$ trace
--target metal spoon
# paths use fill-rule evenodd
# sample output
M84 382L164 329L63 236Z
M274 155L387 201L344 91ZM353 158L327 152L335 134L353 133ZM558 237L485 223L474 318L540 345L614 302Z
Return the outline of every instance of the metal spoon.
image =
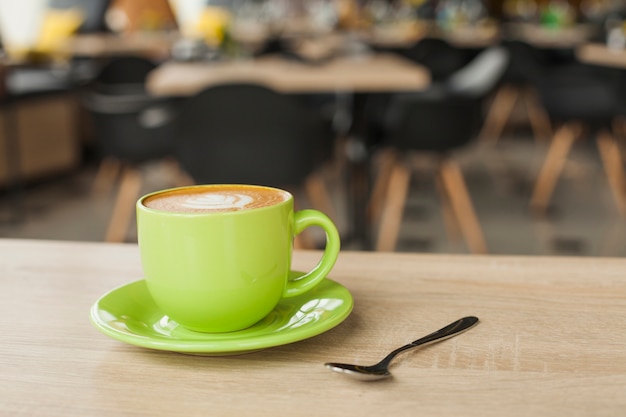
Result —
M400 353L410 349L450 338L456 335L468 330L473 327L478 323L479 319L473 316L469 316L460 319L430 334L394 350L378 363L371 366L364 366L340 363L325 363L326 367L337 372L344 373L349 376L356 379L368 381L383 379L391 376L388 367L391 361Z

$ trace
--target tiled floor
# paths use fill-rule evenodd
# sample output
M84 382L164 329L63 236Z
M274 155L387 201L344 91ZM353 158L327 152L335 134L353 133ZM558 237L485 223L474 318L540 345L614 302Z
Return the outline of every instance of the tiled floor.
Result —
M491 253L502 254L626 256L626 219L620 217L613 203L597 152L592 142L577 143L558 185L548 217L544 219L535 219L527 208L533 182L546 150L546 144L536 143L530 138L502 139L495 147L477 144L457 154ZM20 206L21 218L11 222L12 201L6 193L0 193L0 237L33 238L94 241L103 240L113 201L113 194L93 195L90 188L97 167L89 166L76 173L53 181L27 187L22 194ZM465 245L459 241L451 242L447 237L434 184L428 175L418 175L413 179L398 246L399 251L467 253ZM143 191L147 192L171 186L156 166L146 166ZM130 229L127 240L136 241L135 230ZM359 249L348 244L345 249ZM345 222L345 215L338 222Z

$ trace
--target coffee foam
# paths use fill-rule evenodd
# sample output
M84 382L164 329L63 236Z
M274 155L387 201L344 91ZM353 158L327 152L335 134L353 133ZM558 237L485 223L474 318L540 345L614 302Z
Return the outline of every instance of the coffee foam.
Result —
M254 202L254 198L248 195L244 194L210 193L212 194L204 194L196 196L192 196L181 202L181 206L193 210L224 210L228 211L233 210L240 210L245 208L249 205Z
M245 210L269 206L285 201L289 198L289 194L284 191L270 188L249 186L212 186L210 187L194 187L160 193L146 198L143 202L144 206L161 211L185 213L227 212Z

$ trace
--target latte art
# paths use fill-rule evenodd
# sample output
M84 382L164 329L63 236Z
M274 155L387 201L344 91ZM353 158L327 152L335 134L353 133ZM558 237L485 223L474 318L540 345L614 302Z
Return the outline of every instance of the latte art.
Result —
M191 197L181 203L181 206L191 209L206 210L232 210L243 209L248 205L254 201L254 200L251 196L243 194L232 194L210 193Z
M155 194L148 197L143 201L143 205L149 208L167 212L182 213L200 213L223 212L246 210L274 205L289 199L291 194L281 190L267 187L246 185L217 185L213 186L188 187Z

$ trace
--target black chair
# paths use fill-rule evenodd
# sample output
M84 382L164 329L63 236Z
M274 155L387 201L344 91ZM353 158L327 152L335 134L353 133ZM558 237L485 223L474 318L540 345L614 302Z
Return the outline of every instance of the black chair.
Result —
M274 186L297 192L304 186L311 204L333 217L333 207L320 168L332 153L333 137L329 124L315 112L305 107L294 97L282 94L260 85L246 84L229 84L209 87L186 101L177 121L176 155L182 169L197 183L244 183Z
M433 80L438 81L445 80L469 62L468 52L455 47L445 40L437 37L426 37L416 42L415 44L405 50L401 51L401 55L417 63L426 67L429 71Z
M386 251L395 250L409 186L411 172L410 159L414 153L430 153L436 157L437 167L437 178L441 186L444 213L460 230L471 252L483 253L488 250L460 169L451 156L452 152L466 145L477 135L483 120L483 107L487 98L493 91L505 70L508 60L507 50L500 47L492 47L482 52L464 67L442 82L435 83L424 93L405 93L392 96L384 114L382 130L384 135L382 139L381 168L373 190L370 211L372 221L380 223L375 249Z
M585 133L595 138L610 188L619 212L626 216L626 202L624 191L626 180L620 148L613 132L613 123L622 110L623 100L618 84L618 80L611 76L611 72L602 68L579 64L553 70L545 74L537 84L541 100L553 123L557 127L535 184L530 204L533 214L544 215L548 207L559 177L571 149L576 139L583 137Z
M504 40L501 45L509 52L510 60L500 86L491 103L485 122L484 127L480 135L483 139L494 144L500 139L516 104L522 102L535 139L547 139L553 134L549 118L538 97L535 84L541 79L543 73L555 65L548 51L538 49L521 40Z
M154 64L142 58L132 57L111 60L109 65L105 65L100 75L84 92L82 102L90 117L95 147L101 161L93 186L94 193L102 194L108 192L115 184L120 171L121 179L114 209L106 234L105 241L118 242L125 240L128 227L132 219L134 201L138 196L142 183L141 169L143 164L152 161L166 161L172 156L175 137L175 128L172 121L176 114L177 101L167 98L156 98L145 93L143 80Z
M128 56L111 57L102 67L97 76L93 81L91 87L101 93L110 95L141 94L145 94L145 82L149 73L157 67L157 63L144 57L128 55Z

